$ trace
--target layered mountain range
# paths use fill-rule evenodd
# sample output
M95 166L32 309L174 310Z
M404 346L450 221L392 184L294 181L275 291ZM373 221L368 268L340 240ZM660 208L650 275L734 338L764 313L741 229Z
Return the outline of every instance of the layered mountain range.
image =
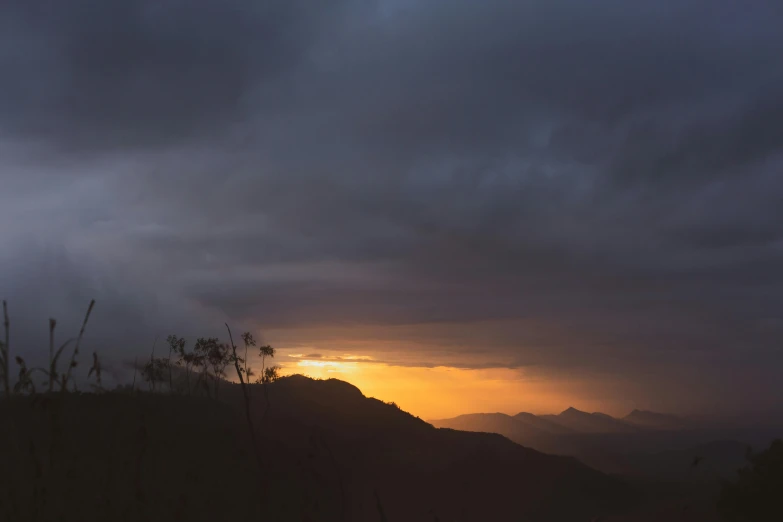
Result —
M454 418L430 421L434 426L469 431L499 433L520 444L547 453L573 456L600 470L619 474L689 479L707 479L730 476L744 463L744 457L748 444L731 438L723 431L705 423L679 416L648 411L635 410L620 419L600 412L587 412L571 407L556 415L536 415L524 412L513 415L498 413L483 413L462 415ZM700 469L693 465L694 461L700 463Z

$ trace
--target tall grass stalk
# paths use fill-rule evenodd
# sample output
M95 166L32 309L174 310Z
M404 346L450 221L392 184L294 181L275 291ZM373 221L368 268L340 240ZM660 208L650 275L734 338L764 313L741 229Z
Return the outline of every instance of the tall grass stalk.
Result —
M133 392L135 392L136 377L138 368L138 358L137 356L134 360L134 372L131 390Z
M169 385L169 393L172 394L174 393L173 383L172 370L172 361L171 363L173 347L170 342L169 347L169 352L168 359L166 365L168 367Z
M236 371L240 381L240 385L242 390L247 423L251 438L251 442L259 473L259 483L262 487L262 491L258 498L259 503L263 509L266 491L264 477L264 465L255 429L252 421L252 417L250 407L250 397L248 391L247 385L244 380L243 375L236 352L236 347L233 341L233 337L229 325L225 323L228 332L232 353L232 357Z
M49 370L49 392L52 392L53 390L54 383L58 381L57 364L60 356L66 347L70 344L76 340L72 338L67 340L55 353L54 357L52 359Z
M7 308L7 302L3 299L3 307L4 325L5 335L2 350L2 366L5 396L10 398L10 382L9 365L10 349L9 345L10 325Z
M150 383L151 391L155 392L155 376L154 357L155 349L158 338L157 334L152 345L149 367L150 367Z
M376 501L376 508L379 514L381 522L389 522L384 510L380 497L377 490L374 490L374 494Z
M49 373L48 391L51 392L53 385L53 376L51 373L53 367L54 353L54 336L56 324L56 320L54 318L50 318L49 321Z
M95 304L95 299L91 300L78 336L71 359L62 382L61 392L66 392L68 382L71 376L72 370L76 365L76 358L79 352L79 347L88 321Z
M245 409L246 418L258 466L260 472L263 472L263 462L258 447L258 443L255 429L252 421L252 417L250 407L250 397L248 392L247 385L244 380L242 369L239 364L239 359L236 353L236 347L233 341L233 337L229 325L225 323L229 336L232 352L232 357L236 371L240 381L240 385L242 390Z

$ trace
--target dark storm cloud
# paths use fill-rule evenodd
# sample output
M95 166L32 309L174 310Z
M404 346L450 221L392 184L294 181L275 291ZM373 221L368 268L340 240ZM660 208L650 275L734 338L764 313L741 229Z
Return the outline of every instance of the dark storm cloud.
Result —
M62 245L70 259L49 286L66 296L102 280L106 302L151 331L170 319L186 331L191 314L271 328L330 324L419 325L501 320L518 325L499 336L484 328L471 344L449 337L445 362L459 365L482 344L487 359L513 366L575 367L640 376L653 364L662 380L684 364L708 384L730 375L766 375L760 368L781 362L772 348L783 333L783 218L783 68L781 62L783 11L775 1L589 2L358 1L80 2L5 2L0 9L0 131L4 182L13 189L0 195L3 237L12 268L4 271L4 286L20 301L26 286L5 281L34 281L37 267L20 261L22 244ZM157 304L155 319L138 315L151 301ZM72 276L85 259L91 268Z
M277 78L302 57L319 34L323 23L337 15L347 2L270 1L230 0L225 2L170 0L134 0L126 2L77 1L71 2L9 0L3 4L2 32L4 80L0 92L0 114L7 130L49 140L68 147L103 148L170 145L174 141L214 136L215 129L242 120L248 107L243 104L249 91Z

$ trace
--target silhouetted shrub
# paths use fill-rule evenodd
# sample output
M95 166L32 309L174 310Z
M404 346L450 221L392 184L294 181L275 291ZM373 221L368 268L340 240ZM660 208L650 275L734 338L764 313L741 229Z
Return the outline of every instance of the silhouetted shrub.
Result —
M739 471L739 478L734 482L725 483L718 502L718 508L724 520L734 522L770 522L783 520L783 441L775 440L768 449L759 453L747 455L751 465Z

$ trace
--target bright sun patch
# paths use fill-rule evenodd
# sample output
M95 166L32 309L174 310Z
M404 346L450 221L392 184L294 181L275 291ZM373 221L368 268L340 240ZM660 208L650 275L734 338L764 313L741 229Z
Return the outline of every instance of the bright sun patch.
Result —
M295 371L291 373L301 373L316 378L323 378L323 373L348 373L356 370L356 362L347 362L328 360L312 360L306 359L297 362L294 366L296 368L302 368L299 372Z

